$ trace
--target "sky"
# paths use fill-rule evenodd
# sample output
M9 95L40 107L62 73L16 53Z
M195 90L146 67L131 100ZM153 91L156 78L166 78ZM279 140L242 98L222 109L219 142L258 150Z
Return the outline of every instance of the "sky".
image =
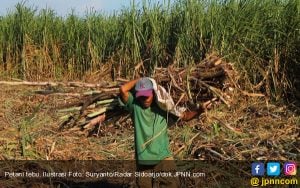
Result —
M129 7L132 1L133 0L24 0L0 0L0 16L5 16L8 11L14 11L15 5L19 2L25 2L25 6L36 8L39 10L45 8L49 8L53 10L60 16L65 16L70 13L73 8L77 15L85 15L86 11L91 9L100 12L109 14L114 11L118 11L124 7ZM159 2L160 3L167 0L150 0L155 3ZM135 2L141 4L142 0L135 0Z

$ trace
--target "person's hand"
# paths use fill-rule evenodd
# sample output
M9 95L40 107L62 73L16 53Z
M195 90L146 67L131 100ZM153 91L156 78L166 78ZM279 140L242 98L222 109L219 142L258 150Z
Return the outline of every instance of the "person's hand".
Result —
M199 115L206 111L208 108L208 110L211 109L214 101L218 99L216 98L212 98L214 99L205 102L201 104L197 104L197 106L198 106L196 110L189 111L185 111L181 117L179 118L184 121L188 121L195 117L197 115Z

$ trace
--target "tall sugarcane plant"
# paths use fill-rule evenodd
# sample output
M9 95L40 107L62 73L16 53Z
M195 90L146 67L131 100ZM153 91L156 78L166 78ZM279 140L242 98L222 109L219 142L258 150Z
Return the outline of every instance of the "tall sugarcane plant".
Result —
M145 0L139 3L133 0L130 7L125 7L118 12L111 13L110 15L94 11L90 11L83 15L78 15L73 11L63 17L57 15L55 11L48 9L38 11L35 7L29 7L24 3L17 4L15 8L0 18L0 35L1 69L4 74L29 80L50 79L61 79L65 77L72 79L80 78L87 73L96 71L106 63L112 63L118 70L119 76L130 77L138 64L144 66L144 74L151 75L155 66L166 66L172 64L179 66L188 66L192 63L201 61L207 54L213 52L235 63L244 73L245 79L252 83L251 87L261 90L278 99L294 87L295 80L299 80L300 60L299 52L300 46L300 2L296 0L226 0L211 0L207 1L193 0L164 1L160 3L154 3Z

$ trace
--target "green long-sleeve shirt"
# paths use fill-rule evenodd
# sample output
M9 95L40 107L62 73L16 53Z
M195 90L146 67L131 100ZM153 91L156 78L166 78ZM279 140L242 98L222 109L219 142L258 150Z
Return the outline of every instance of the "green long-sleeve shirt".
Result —
M130 92L129 98L126 104L119 100L122 107L123 105L131 114L134 125L135 141L135 145L136 159L138 162L138 164L145 165L154 165L159 163L159 162L167 157L172 156L169 147L169 140L167 132L167 113L159 108L155 102L148 108L144 108L140 105L138 100Z

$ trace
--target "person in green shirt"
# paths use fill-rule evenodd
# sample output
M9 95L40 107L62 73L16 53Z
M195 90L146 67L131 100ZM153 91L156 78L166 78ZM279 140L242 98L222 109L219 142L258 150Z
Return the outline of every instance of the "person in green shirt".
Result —
M133 80L128 82L120 87L120 105L130 112L134 127L135 155L138 172L172 171L176 171L176 166L174 160L173 162L172 154L169 147L169 138L167 132L168 119L169 114L165 111L159 108L155 101L155 95L152 82L147 76L142 78ZM161 187L179 187L179 178L149 178L137 177L137 185L144 188L153 187L155 183ZM186 121L187 121L202 113L210 104L208 102L203 104L201 108L195 111L185 111L180 119ZM132 91L134 87L134 91Z

